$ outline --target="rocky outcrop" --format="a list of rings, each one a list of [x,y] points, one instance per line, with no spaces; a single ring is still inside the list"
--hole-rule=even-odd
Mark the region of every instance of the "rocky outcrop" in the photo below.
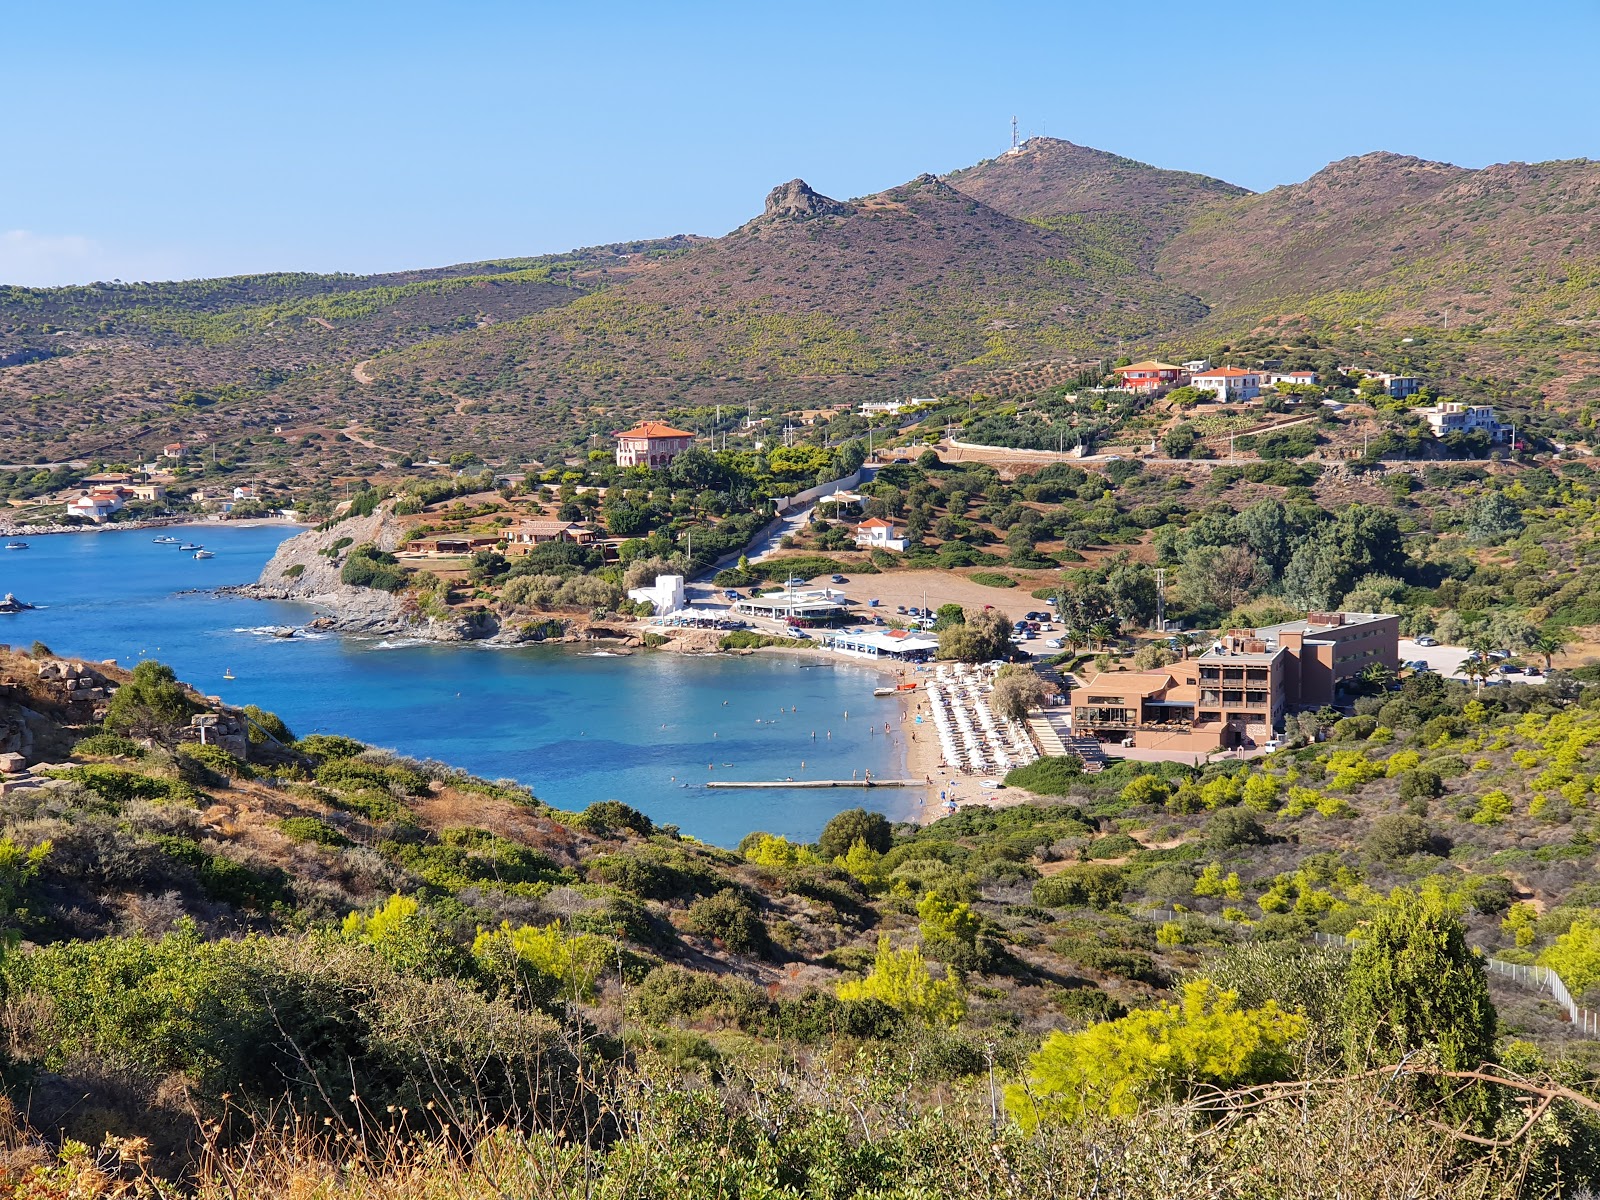
[[[380,590],[345,585],[339,576],[348,551],[354,546],[370,544],[387,551],[397,547],[402,530],[384,509],[369,516],[349,518],[327,528],[315,527],[284,541],[264,567],[257,583],[224,590],[251,598],[299,601],[318,609],[317,626],[349,633],[379,636],[411,633],[416,622],[401,597]]]
[[[764,214],[767,218],[801,220],[825,216],[839,216],[849,212],[849,206],[816,192],[803,180],[797,178],[775,188],[767,195]]]
[[[349,518],[326,529],[311,529],[285,541],[268,562],[256,583],[221,590],[250,598],[293,601],[313,606],[315,613],[306,623],[307,628],[369,637],[403,637],[453,643],[482,642],[499,645],[531,644],[546,641],[589,642],[630,636],[591,628],[576,619],[566,620],[567,633],[551,635],[550,621],[523,614],[502,615],[486,608],[454,613],[441,617],[419,611],[413,600],[381,590],[345,585],[340,574],[349,549],[368,543],[388,552],[398,547],[404,529],[384,509],[369,516]]]

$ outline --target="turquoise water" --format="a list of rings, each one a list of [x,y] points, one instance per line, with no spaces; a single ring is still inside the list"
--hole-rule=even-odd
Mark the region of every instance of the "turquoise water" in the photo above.
[[[604,658],[569,646],[496,649],[315,635],[287,640],[270,637],[270,626],[304,622],[311,610],[300,605],[182,592],[253,581],[276,546],[292,529],[204,525],[167,531],[213,549],[217,557],[198,561],[142,530],[30,537],[28,551],[0,551],[0,589],[41,608],[0,618],[0,641],[23,647],[40,640],[59,653],[131,664],[143,657],[159,658],[204,692],[276,711],[298,733],[339,732],[416,757],[435,758],[491,778],[515,777],[548,802],[567,809],[614,797],[715,844],[731,845],[755,828],[811,840],[835,812],[864,803],[901,819],[917,808],[919,792],[795,789],[740,791],[701,788],[706,779],[850,778],[852,771],[899,777],[903,764],[898,705],[870,695],[879,678],[867,669],[791,656],[691,657],[654,652]]]

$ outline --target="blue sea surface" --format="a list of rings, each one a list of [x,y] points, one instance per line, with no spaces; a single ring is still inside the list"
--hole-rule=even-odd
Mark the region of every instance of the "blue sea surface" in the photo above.
[[[924,797],[919,789],[805,789],[729,790],[701,788],[706,780],[846,779],[869,770],[880,779],[904,775],[904,744],[898,704],[871,696],[880,678],[867,668],[791,655],[693,657],[655,651],[608,657],[577,647],[489,648],[315,634],[287,639],[271,637],[272,626],[300,625],[313,615],[305,605],[214,595],[204,589],[253,581],[291,527],[205,525],[158,531],[205,545],[217,555],[206,561],[153,541],[157,531],[135,530],[28,537],[28,551],[0,551],[0,589],[40,608],[0,618],[0,641],[24,648],[38,640],[60,654],[131,665],[146,656],[171,664],[181,679],[235,704],[253,703],[278,713],[296,733],[338,732],[412,756],[442,760],[488,778],[516,778],[553,806],[572,809],[613,797],[711,843],[730,846],[755,829],[811,841],[835,812],[862,804],[908,820]]]

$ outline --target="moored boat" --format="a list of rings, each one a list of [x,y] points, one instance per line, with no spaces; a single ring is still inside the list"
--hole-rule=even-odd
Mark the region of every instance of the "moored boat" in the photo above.
[[[29,548],[28,542],[17,540],[6,543],[5,549],[10,550],[25,550]]]
[[[214,552],[201,548],[192,556],[196,559],[207,559],[215,557]]]
[[[195,552],[203,549],[203,545],[192,543],[184,543],[179,546],[180,550],[186,552]]]

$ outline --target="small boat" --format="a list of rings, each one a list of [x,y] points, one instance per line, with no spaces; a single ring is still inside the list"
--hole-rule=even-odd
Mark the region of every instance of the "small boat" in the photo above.
[[[893,687],[879,687],[874,689],[873,694],[876,697],[888,697],[897,694],[897,688]]]
[[[232,673],[231,668],[225,669],[225,671],[222,678],[227,681],[232,681],[237,677]]]
[[[195,552],[203,549],[203,545],[192,543],[184,543],[179,546],[180,550],[186,552]]]
[[[193,556],[196,559],[207,559],[215,557],[214,552],[202,548],[196,551]]]
[[[171,536],[163,535],[154,538],[153,542],[157,544],[175,544],[179,540]]]
[[[21,540],[8,542],[5,547],[8,550],[27,550],[29,546],[27,542]]]

